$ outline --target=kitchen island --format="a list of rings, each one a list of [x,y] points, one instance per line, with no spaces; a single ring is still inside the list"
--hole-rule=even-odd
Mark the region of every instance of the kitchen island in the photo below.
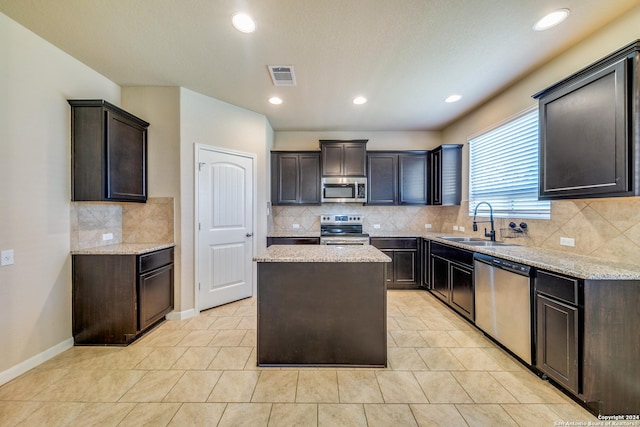
[[[373,246],[340,246],[318,245],[300,246],[272,245],[254,259],[258,266],[258,289],[257,362],[259,366],[356,366],[385,367],[387,363],[386,328],[386,288],[385,279],[386,263],[392,260]]]

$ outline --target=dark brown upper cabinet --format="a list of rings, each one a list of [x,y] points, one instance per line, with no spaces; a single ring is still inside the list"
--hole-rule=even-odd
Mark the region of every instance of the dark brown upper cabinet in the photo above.
[[[431,177],[430,181],[431,189],[431,205],[460,205],[461,200],[462,166],[462,149],[463,145],[455,144],[444,144],[431,151]]]
[[[320,184],[320,151],[292,152],[277,152],[275,151],[271,153],[272,188],[271,192],[273,205],[299,205],[304,204],[313,205],[317,205],[321,203]]]
[[[559,199],[626,196],[640,195],[640,98],[640,78],[638,69],[640,41],[636,41],[619,50],[533,96],[539,100],[540,163],[539,199]]]
[[[428,201],[429,152],[425,151],[371,151],[367,153],[368,204],[375,205],[426,205]]]
[[[353,177],[359,177],[366,176],[366,144],[368,140],[352,140],[348,141],[332,140],[320,140],[320,145],[322,157],[322,177],[342,177],[346,176]]]
[[[71,120],[72,178],[72,201],[82,201],[147,202],[147,130],[149,123],[103,100],[69,100],[72,109]]]

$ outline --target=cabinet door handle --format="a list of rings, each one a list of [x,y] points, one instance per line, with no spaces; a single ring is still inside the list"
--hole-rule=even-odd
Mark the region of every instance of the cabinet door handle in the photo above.
[[[246,233],[246,237],[251,237],[254,235],[251,233]]]

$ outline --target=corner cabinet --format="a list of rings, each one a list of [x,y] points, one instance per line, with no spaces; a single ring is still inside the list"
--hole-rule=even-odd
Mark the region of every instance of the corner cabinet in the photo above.
[[[418,289],[420,286],[420,275],[419,238],[395,238],[371,237],[371,245],[377,248],[391,258],[392,262],[386,264],[386,281],[388,289]]]
[[[533,96],[539,101],[540,180],[539,199],[554,199],[627,196],[640,196],[640,83],[640,41],[634,42]]]
[[[79,345],[126,345],[136,339],[152,326],[160,321],[173,309],[174,299],[174,248],[169,248],[138,255],[86,254],[72,254],[73,295],[72,300],[72,317],[74,344]]]
[[[368,204],[373,205],[426,205],[428,200],[429,151],[404,151],[400,152],[388,151],[371,151],[367,153]]]
[[[103,100],[68,100],[71,108],[72,190],[72,201],[83,201],[146,202],[147,196],[147,130],[149,123]]]
[[[272,173],[271,182],[272,188],[271,192],[273,205],[317,205],[321,203],[320,182],[320,151],[296,152],[277,152],[275,151],[271,153],[271,169]]]
[[[461,201],[462,175],[462,149],[463,145],[457,144],[442,145],[431,151],[431,177],[430,181],[431,189],[431,205],[460,205]]]
[[[368,140],[352,140],[348,141],[334,140],[320,140],[320,145],[322,157],[322,177],[341,177],[350,176],[359,177],[366,176],[366,144]]]

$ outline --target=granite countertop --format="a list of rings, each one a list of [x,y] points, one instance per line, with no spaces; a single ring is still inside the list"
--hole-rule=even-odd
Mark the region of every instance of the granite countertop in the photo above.
[[[71,255],[139,255],[152,252],[163,249],[174,247],[176,243],[138,243],[134,244],[130,243],[119,243],[121,244],[116,244],[97,247],[71,251]]]
[[[289,237],[293,238],[304,237],[320,237],[320,230],[316,231],[273,231],[268,233],[266,237]]]
[[[258,256],[253,258],[254,261],[261,262],[340,262],[363,263],[379,263],[392,262],[389,257],[374,247],[369,245],[347,245],[343,246],[325,245],[273,245],[263,250]]]
[[[421,232],[407,232],[389,231],[373,230],[368,232],[369,236],[372,238],[410,238],[421,237]]]
[[[593,257],[540,248],[521,246],[516,243],[512,246],[483,247],[468,245],[463,242],[455,242],[440,238],[448,234],[441,232],[424,232],[420,233],[404,232],[394,232],[375,230],[369,230],[370,237],[419,237],[476,252],[490,255],[554,272],[583,279],[598,280],[640,280],[640,265],[611,261]],[[298,232],[284,231],[269,233],[269,237],[319,237],[319,232]]]
[[[442,239],[443,233],[427,233],[422,236],[423,238],[468,250],[493,256],[543,269],[550,271],[583,279],[598,280],[640,280],[640,266],[636,265],[605,260],[588,256],[571,254],[553,250],[516,245],[510,246],[481,247],[468,245],[463,242],[455,242]]]

